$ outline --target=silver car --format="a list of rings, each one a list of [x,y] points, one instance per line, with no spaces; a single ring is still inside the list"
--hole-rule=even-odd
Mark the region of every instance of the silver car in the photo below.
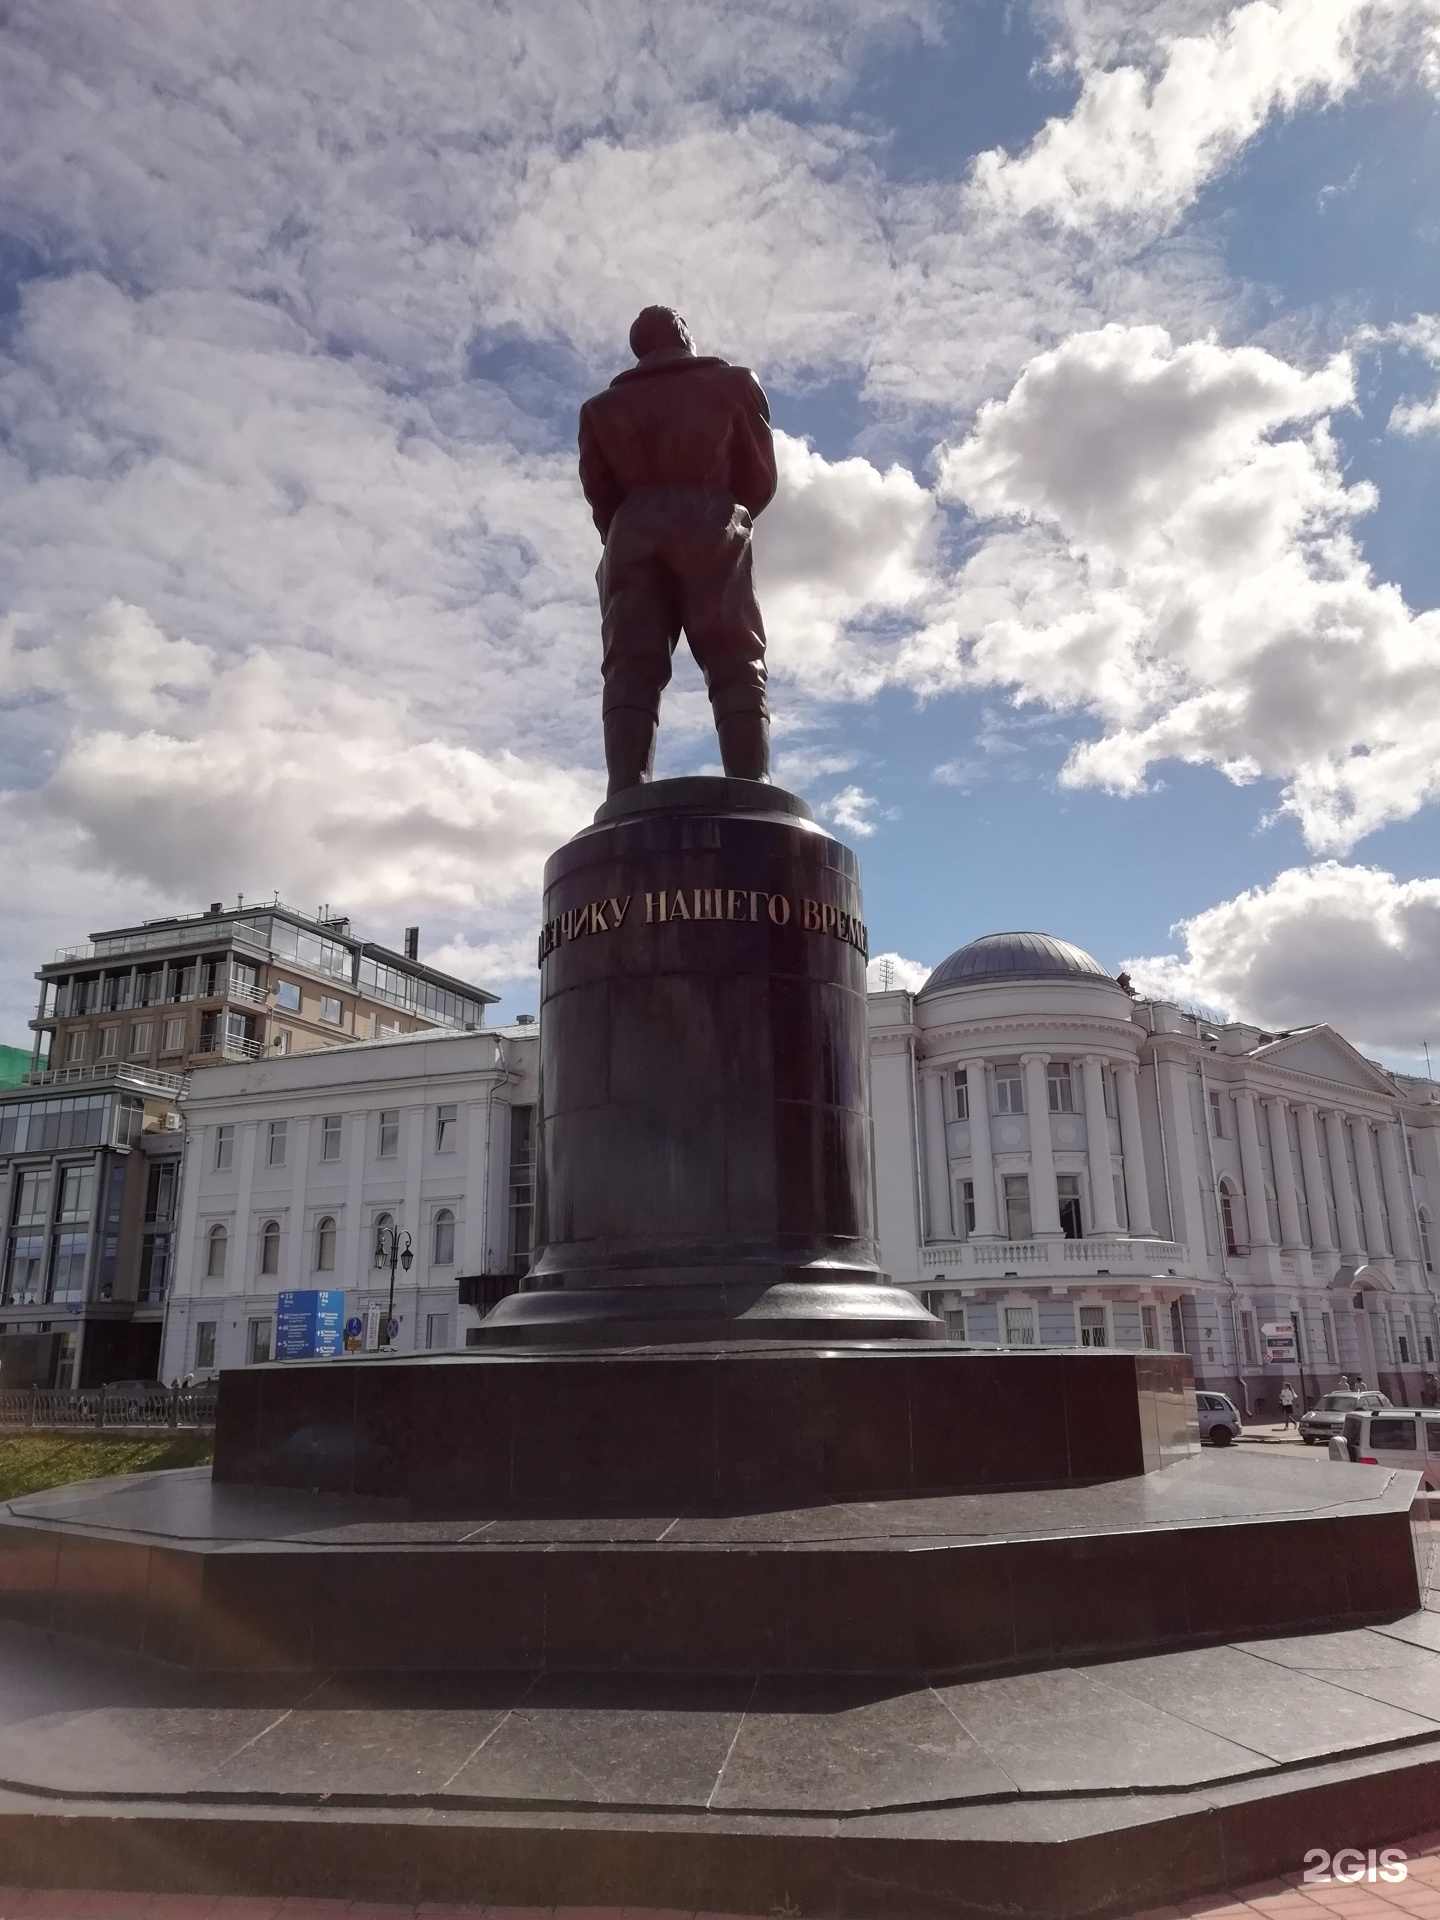
[[[1345,1415],[1352,1412],[1385,1410],[1392,1405],[1387,1396],[1375,1390],[1335,1391],[1325,1394],[1314,1406],[1301,1415],[1298,1425],[1299,1436],[1309,1445],[1325,1442],[1342,1431]]]
[[[1207,1440],[1218,1446],[1226,1446],[1241,1436],[1241,1418],[1239,1412],[1224,1394],[1207,1390],[1198,1390],[1196,1396],[1199,1432],[1202,1443]]]

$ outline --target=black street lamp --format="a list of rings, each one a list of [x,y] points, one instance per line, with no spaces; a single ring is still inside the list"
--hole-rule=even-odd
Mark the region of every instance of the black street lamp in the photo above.
[[[374,1265],[381,1270],[388,1265],[390,1275],[389,1298],[385,1320],[380,1333],[380,1345],[387,1347],[391,1344],[390,1328],[393,1323],[395,1280],[397,1263],[408,1274],[413,1262],[411,1235],[392,1225],[377,1228]]]

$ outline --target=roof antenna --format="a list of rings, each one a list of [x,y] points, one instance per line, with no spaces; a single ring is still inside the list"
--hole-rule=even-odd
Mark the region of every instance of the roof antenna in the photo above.
[[[1427,1077],[1433,1082],[1434,1077],[1431,1067],[1430,1053],[1427,1041],[1422,1041],[1422,1046],[1425,1056],[1427,1068]]]
[[[882,960],[880,966],[880,988],[881,992],[892,990],[894,983],[894,968],[893,961],[887,957]]]

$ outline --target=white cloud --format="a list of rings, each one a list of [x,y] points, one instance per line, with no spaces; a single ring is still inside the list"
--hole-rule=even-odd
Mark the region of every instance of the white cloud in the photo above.
[[[867,987],[870,992],[897,990],[916,992],[922,986],[932,970],[928,965],[913,961],[893,951],[876,955],[870,959],[867,969]]]
[[[1366,330],[1369,339],[1392,341],[1419,354],[1434,368],[1440,369],[1440,314],[1417,316],[1412,322],[1382,330]],[[1416,400],[1398,403],[1392,411],[1389,422],[1390,430],[1410,437],[1427,432],[1440,432],[1440,389],[1430,401]]]
[[[1391,59],[1408,29],[1434,33],[1440,14],[1432,0],[1252,0],[1193,32],[1161,37],[1148,62],[1085,71],[1079,99],[1066,117],[1053,119],[1023,153],[1013,158],[998,150],[980,156],[972,179],[975,196],[1004,218],[1040,213],[1062,226],[1089,229],[1119,215],[1168,224],[1193,201],[1202,186],[1233,159],[1273,113],[1334,102],[1351,91],[1366,72]]]
[[[1344,485],[1326,419],[1353,394],[1346,357],[1308,374],[1259,349],[1173,343],[1161,329],[1112,327],[1075,337],[1031,362],[1006,399],[983,407],[972,435],[942,461],[941,492],[997,524],[963,571],[947,614],[908,645],[899,670],[915,685],[1008,684],[1018,699],[1094,715],[1102,733],[1073,752],[1061,779],[1134,793],[1154,764],[1167,758],[1217,765],[1233,779],[1274,778],[1313,847],[1342,850],[1385,821],[1409,816],[1440,790],[1440,612],[1411,613],[1395,587],[1374,581],[1355,541],[1354,522],[1375,505],[1370,488]]]
[[[934,496],[898,464],[883,472],[861,457],[829,462],[804,443],[780,432],[775,438],[779,486],[776,499],[756,523],[756,582],[761,595],[773,670],[792,676],[816,693],[864,696],[876,690],[886,674],[884,657],[869,634],[920,605],[933,589],[933,550],[938,512]]]
[[[840,831],[859,837],[869,837],[876,831],[877,821],[883,814],[876,798],[857,785],[851,784],[843,788],[830,799],[815,808],[819,817],[831,823]]]
[[[1275,1032],[1320,1021],[1333,1024],[1355,1043],[1416,1056],[1423,1040],[1440,1040],[1440,879],[1400,881],[1384,870],[1328,863],[1285,871],[1267,886],[1253,889],[1185,920],[1174,930],[1184,938],[1185,954],[1135,958],[1124,963],[1141,992],[1208,1002]]]

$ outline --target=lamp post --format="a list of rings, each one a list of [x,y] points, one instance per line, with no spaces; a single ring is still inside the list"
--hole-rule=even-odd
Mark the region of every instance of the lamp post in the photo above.
[[[392,1225],[378,1228],[376,1235],[374,1264],[379,1269],[389,1268],[389,1301],[380,1341],[381,1346],[389,1347],[391,1343],[390,1329],[393,1322],[395,1279],[397,1264],[408,1274],[413,1262],[411,1235]]]

